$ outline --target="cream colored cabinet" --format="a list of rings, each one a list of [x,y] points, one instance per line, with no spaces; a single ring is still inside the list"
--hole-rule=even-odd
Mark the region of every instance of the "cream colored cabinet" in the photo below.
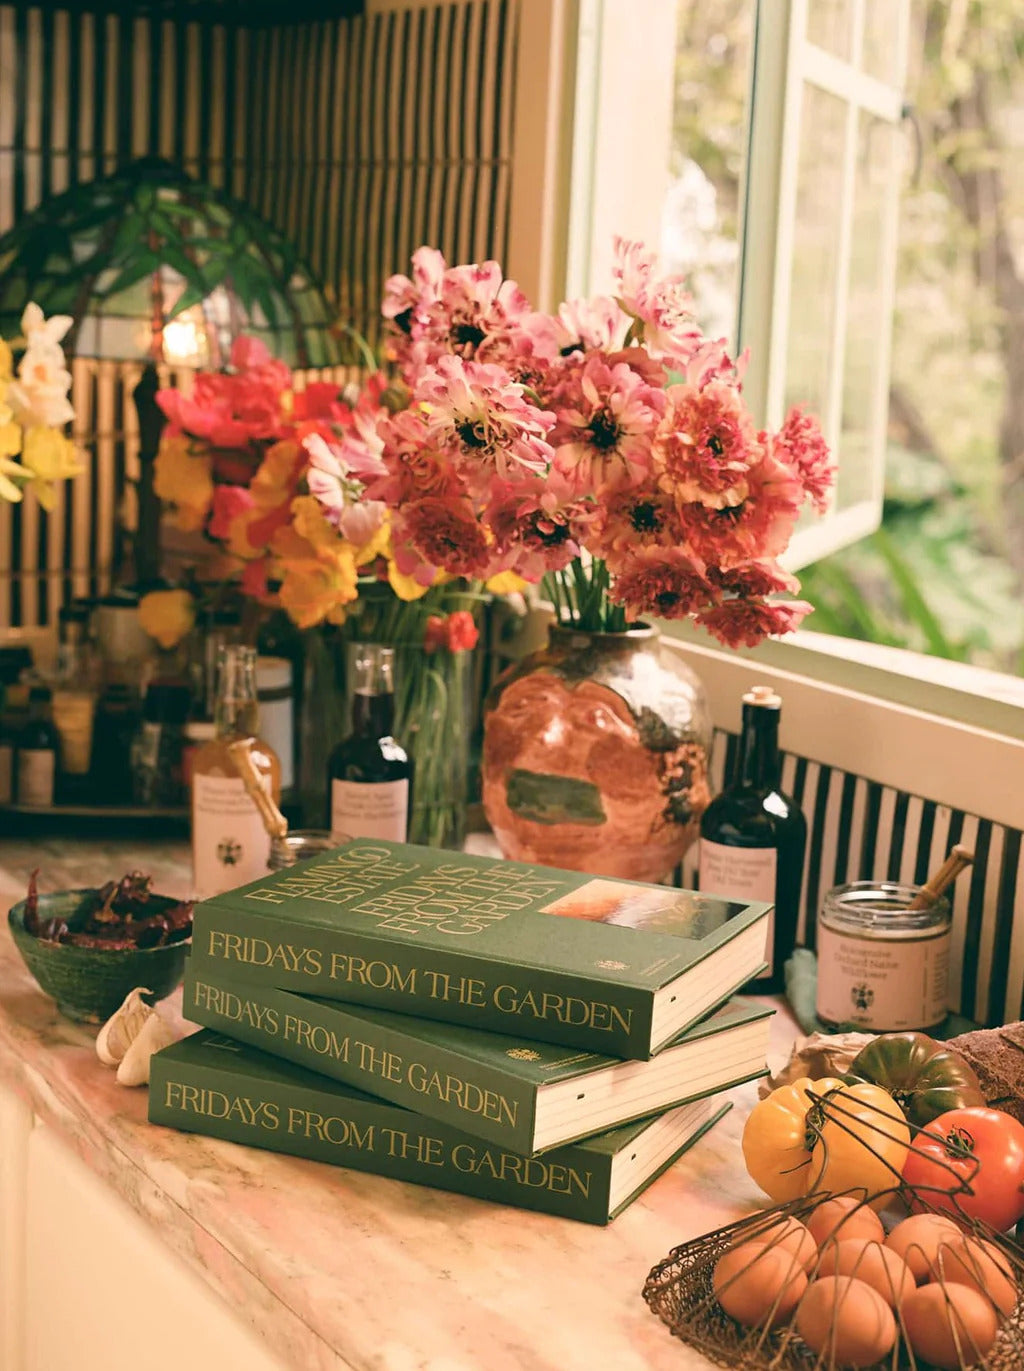
[[[242,1318],[167,1246],[125,1201],[92,1172],[51,1129],[39,1123],[17,1097],[0,1086],[0,1370],[5,1371],[203,1371],[293,1371],[270,1354]]]

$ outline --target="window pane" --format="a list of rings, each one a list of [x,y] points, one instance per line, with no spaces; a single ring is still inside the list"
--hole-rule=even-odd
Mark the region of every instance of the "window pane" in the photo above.
[[[836,288],[835,278],[841,223],[846,106],[839,99],[809,85],[804,90],[794,228],[784,409],[799,401],[820,416],[827,430],[829,419],[826,409],[832,362]]]
[[[896,170],[900,135],[898,129],[861,110],[859,117],[847,313],[841,440],[842,464],[836,492],[836,506],[841,509],[871,498],[873,491],[871,459],[880,368],[883,360],[878,344],[882,330],[880,312],[885,295],[887,263],[886,219]]]
[[[808,40],[835,56],[847,60],[852,57],[852,0],[809,0],[807,11],[807,25],[806,36]]]
[[[862,67],[868,74],[889,84],[898,85],[900,80],[900,64],[897,43],[898,26],[895,21],[891,0],[865,0]]]

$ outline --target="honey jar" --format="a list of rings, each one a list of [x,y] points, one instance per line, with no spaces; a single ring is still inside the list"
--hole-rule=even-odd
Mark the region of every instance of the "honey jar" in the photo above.
[[[835,887],[826,894],[819,916],[817,934],[817,1015],[824,1024],[881,1032],[930,1029],[941,1023],[947,1013],[952,923],[950,903],[945,897],[930,898],[923,908],[910,908],[921,887],[885,881],[861,881]]]

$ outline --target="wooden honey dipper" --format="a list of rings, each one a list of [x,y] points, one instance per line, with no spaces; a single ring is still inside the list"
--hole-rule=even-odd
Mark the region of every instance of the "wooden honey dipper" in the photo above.
[[[288,822],[272,798],[253,762],[250,750],[251,739],[241,739],[229,744],[227,749],[234,763],[245,788],[255,803],[267,833],[273,838],[284,838],[288,832]]]
[[[907,907],[910,911],[926,909],[933,904],[955,880],[960,873],[974,861],[974,854],[959,844],[953,847],[950,853],[943,863],[919,890]]]

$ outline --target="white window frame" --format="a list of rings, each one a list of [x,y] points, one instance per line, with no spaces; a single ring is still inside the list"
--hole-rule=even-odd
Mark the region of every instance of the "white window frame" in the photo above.
[[[826,439],[837,458],[839,483],[844,469],[841,436],[847,309],[855,195],[859,116],[863,111],[895,127],[903,120],[909,33],[909,0],[892,0],[894,44],[899,85],[891,85],[861,71],[865,0],[851,0],[852,41],[849,61],[838,58],[806,39],[809,0],[767,5],[761,0],[756,9],[750,128],[741,241],[738,341],[752,352],[744,390],[755,417],[769,428],[779,427],[784,417],[800,144],[805,89],[810,85],[846,103],[839,242],[834,281],[835,302],[827,400],[821,417]],[[879,297],[879,364],[869,423],[869,494],[846,508],[836,509],[798,529],[783,560],[794,570],[867,536],[881,524],[884,488],[892,323],[895,293],[901,159],[894,158],[880,249],[883,271]]]

